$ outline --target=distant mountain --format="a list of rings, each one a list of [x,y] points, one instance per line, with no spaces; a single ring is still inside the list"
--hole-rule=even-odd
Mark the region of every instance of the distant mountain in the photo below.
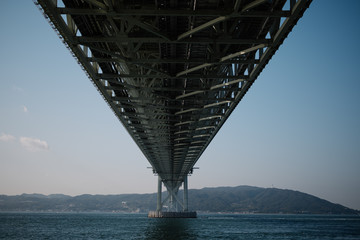
[[[203,212],[260,213],[298,213],[321,214],[360,214],[360,211],[354,210],[316,197],[308,194],[296,191],[271,188],[263,188],[247,186],[240,186],[236,187],[224,187],[196,189],[189,190],[189,209]],[[0,195],[0,211],[60,212],[91,212],[95,211],[102,212],[147,212],[156,208],[156,193],[151,194],[132,194],[110,195],[89,195],[87,194],[73,197],[61,194],[53,194],[48,196],[40,194],[25,194],[13,196]],[[182,194],[181,190],[178,194]]]
[[[191,190],[189,200],[192,204],[192,208],[199,211],[222,212],[239,212],[262,213],[300,213],[323,214],[360,214],[360,211],[351,209],[338,204],[334,204],[330,202],[308,194],[297,191],[272,188],[263,188],[247,186],[239,186],[237,187],[229,187],[207,188],[199,190]]]

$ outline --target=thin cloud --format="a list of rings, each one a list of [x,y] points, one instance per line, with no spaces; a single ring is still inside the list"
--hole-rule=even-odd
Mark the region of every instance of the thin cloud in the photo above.
[[[14,85],[13,88],[14,91],[19,92],[24,92],[24,89],[23,89],[19,87]]]
[[[42,151],[46,151],[49,150],[49,147],[47,142],[39,139],[33,138],[24,137],[20,137],[20,140],[19,140],[22,146],[29,151],[34,152]]]
[[[16,138],[14,136],[2,133],[2,135],[0,137],[0,141],[9,142],[14,141]]]
[[[25,114],[26,113],[28,112],[28,108],[25,106],[23,106],[23,110]]]

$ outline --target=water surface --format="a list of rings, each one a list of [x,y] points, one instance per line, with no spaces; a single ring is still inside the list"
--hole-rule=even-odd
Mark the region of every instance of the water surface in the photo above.
[[[298,240],[302,239],[321,240],[337,239],[360,240],[360,216],[311,215],[264,215],[258,214],[250,215],[234,215],[224,214],[204,215],[198,214],[198,219],[149,219],[146,214],[123,214],[101,213],[0,213],[0,239],[150,239],[169,239],[173,240],[182,239],[267,239],[287,239]]]

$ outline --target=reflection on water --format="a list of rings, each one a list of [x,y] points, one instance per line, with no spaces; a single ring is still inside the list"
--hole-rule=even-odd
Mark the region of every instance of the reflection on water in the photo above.
[[[150,221],[146,230],[146,239],[150,240],[151,239],[177,240],[188,239],[194,239],[198,238],[194,235],[197,233],[193,231],[191,223],[197,219],[185,219],[165,218],[152,218],[154,219],[149,219]]]

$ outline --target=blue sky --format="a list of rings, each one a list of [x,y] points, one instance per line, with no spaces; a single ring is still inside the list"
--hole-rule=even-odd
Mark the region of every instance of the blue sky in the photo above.
[[[343,2],[319,0],[313,2],[237,108],[230,117],[198,162],[199,169],[189,179],[189,188],[247,185],[298,190],[353,208],[360,209],[360,63],[359,59],[360,49],[358,42],[360,38],[360,2],[355,0]],[[157,178],[153,176],[146,159],[42,15],[31,1],[8,1],[0,1],[0,163],[0,194],[41,193],[45,194],[60,193],[75,195],[87,193],[94,194],[143,193],[156,191]]]

